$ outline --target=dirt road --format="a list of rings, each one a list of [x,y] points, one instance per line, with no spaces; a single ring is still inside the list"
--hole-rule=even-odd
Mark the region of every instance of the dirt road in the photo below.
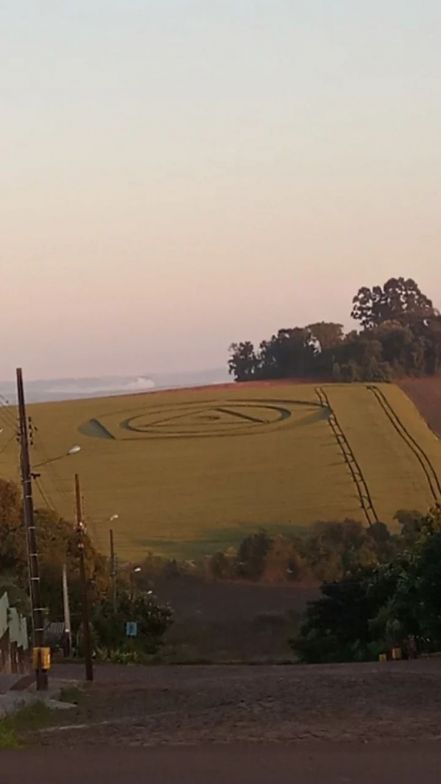
[[[441,736],[441,660],[380,664],[309,666],[206,666],[135,668],[104,666],[97,668],[97,680],[74,715],[63,714],[61,721],[78,727],[67,730],[59,728],[41,734],[38,741],[53,749],[63,736],[63,743],[72,747],[105,746],[115,742],[133,747],[148,747],[164,744],[183,745],[192,744],[268,742],[291,743],[319,741],[366,743],[401,741],[406,742],[439,740]],[[65,677],[79,677],[78,668],[62,667],[57,671]]]
[[[114,747],[104,750],[66,752],[62,749],[48,751],[0,752],[1,784],[96,784],[101,781],[110,784],[372,784],[414,784],[416,780],[426,784],[439,784],[441,752],[437,743],[429,744],[374,746],[311,744],[292,747],[270,746],[181,747],[149,749],[121,749]]]
[[[29,747],[17,752],[0,752],[0,784],[70,782],[118,784],[145,783],[153,784],[249,784],[335,784],[344,782],[388,784],[414,782],[417,778],[426,784],[441,781],[441,660],[382,664],[307,666],[118,667],[104,666],[96,667],[96,682],[87,689],[76,710],[58,714],[52,725],[28,735]],[[82,677],[82,667],[62,666],[55,669],[54,676],[70,679]]]

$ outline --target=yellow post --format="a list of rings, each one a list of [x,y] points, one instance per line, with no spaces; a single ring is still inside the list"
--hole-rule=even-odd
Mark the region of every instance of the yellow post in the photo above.
[[[34,647],[32,651],[32,660],[33,668],[36,672],[41,669],[47,672],[51,666],[51,651],[50,647]]]

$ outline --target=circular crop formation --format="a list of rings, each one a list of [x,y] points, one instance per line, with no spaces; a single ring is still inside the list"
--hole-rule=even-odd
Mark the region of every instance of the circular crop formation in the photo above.
[[[121,422],[120,427],[136,436],[173,438],[180,437],[213,437],[223,435],[235,435],[244,434],[251,430],[262,429],[287,419],[292,415],[292,411],[276,402],[228,401],[223,403],[198,402],[176,406],[166,406],[135,415]]]
[[[321,408],[319,403],[308,401],[264,400],[260,399],[238,400],[220,400],[191,401],[160,405],[105,414],[90,420],[79,427],[82,433],[91,437],[116,440],[196,438],[248,435],[270,430],[296,416],[296,421],[302,420],[301,409],[310,414]]]

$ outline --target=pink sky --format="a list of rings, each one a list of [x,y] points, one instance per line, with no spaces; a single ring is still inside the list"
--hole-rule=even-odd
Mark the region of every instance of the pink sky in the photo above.
[[[321,3],[239,1],[208,4],[189,0],[185,15],[178,2],[126,4],[117,0],[60,2],[30,3],[28,15],[20,5],[8,1],[0,11],[3,60],[0,85],[4,105],[0,149],[2,294],[0,378],[9,378],[20,363],[29,377],[117,374],[223,366],[230,341],[245,338],[259,340],[279,328],[321,319],[341,320],[349,327],[350,300],[359,286],[380,283],[392,275],[413,276],[440,307],[440,230],[441,54],[436,42],[441,28],[441,13],[437,3],[403,10],[400,2],[341,3],[339,11]]]

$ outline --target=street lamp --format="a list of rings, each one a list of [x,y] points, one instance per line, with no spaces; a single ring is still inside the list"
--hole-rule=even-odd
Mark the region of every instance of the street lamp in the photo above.
[[[34,466],[36,468],[41,468],[58,461],[64,458],[69,456],[73,456],[77,454],[81,451],[81,446],[77,444],[71,447],[65,452],[62,454],[52,458],[50,458]],[[37,478],[41,475],[39,474],[32,473],[33,478]]]
[[[142,568],[140,566],[133,568],[130,573],[130,599],[132,602],[134,598],[136,585],[135,580],[135,575],[136,575],[142,572]]]
[[[69,456],[77,454],[81,451],[81,446],[79,445],[73,445],[67,452],[67,456]]]
[[[72,629],[70,615],[69,587],[67,577],[67,564],[63,562],[61,581],[63,596],[63,609],[64,623],[63,646],[65,656],[70,656],[72,652]],[[43,463],[39,463],[34,467],[38,468],[43,467],[58,460],[62,460],[63,457],[71,457],[81,451],[81,447],[77,444],[75,444],[62,455],[50,459]],[[34,471],[31,473],[32,479],[37,480],[42,475]]]
[[[117,604],[117,561],[115,553],[113,528],[110,528],[109,532],[110,542],[110,572],[111,576],[112,596],[112,604],[114,612],[116,612]],[[109,519],[111,523],[119,519],[119,515],[116,513],[111,515]]]
[[[70,655],[72,650],[72,637],[69,592],[67,574],[67,566],[65,561],[62,567],[62,584],[63,604],[64,626],[64,647],[65,655]],[[81,450],[81,446],[75,444],[67,450],[64,454],[54,458],[49,459],[42,463],[36,465],[35,468],[40,468],[66,457],[77,455]],[[41,475],[39,472],[32,471],[31,476],[33,480],[38,480]]]

